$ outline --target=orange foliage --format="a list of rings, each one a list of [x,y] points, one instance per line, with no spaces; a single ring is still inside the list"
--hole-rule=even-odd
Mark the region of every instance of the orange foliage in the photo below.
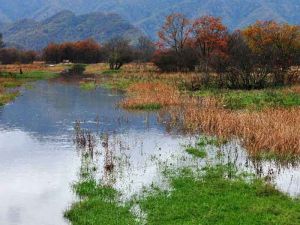
[[[222,23],[221,19],[220,18],[216,18],[212,16],[203,16],[203,17],[196,19],[193,24],[193,42],[194,46],[198,49],[202,57],[207,58],[211,56],[211,54],[216,53],[220,54],[226,50],[228,40],[227,29]]]

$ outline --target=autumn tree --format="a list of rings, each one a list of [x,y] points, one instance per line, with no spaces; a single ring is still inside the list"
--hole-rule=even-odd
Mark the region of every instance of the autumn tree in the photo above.
[[[296,64],[299,56],[300,46],[300,26],[285,24],[283,23],[281,24],[274,21],[257,21],[255,24],[251,25],[242,32],[249,46],[259,59],[260,65],[259,63],[260,70],[263,70],[267,73],[273,74],[274,78],[274,82],[276,85],[280,85],[284,84],[285,80],[285,76],[287,72],[292,65]]]
[[[44,47],[43,53],[43,57],[46,62],[54,63],[58,63],[62,62],[63,58],[60,46],[59,44],[51,43],[45,48]]]
[[[202,65],[204,70],[207,71],[209,66],[210,61],[213,55],[217,55],[221,56],[225,54],[227,46],[228,36],[227,28],[222,24],[221,18],[216,18],[212,16],[204,16],[197,19],[193,22],[192,29],[192,37],[193,45],[197,53],[199,60],[200,64]]]
[[[115,37],[110,40],[104,45],[103,50],[106,58],[109,64],[110,68],[111,69],[115,70],[119,70],[125,63],[130,63],[133,59],[133,50],[130,44],[129,40],[127,40],[121,37]]]
[[[191,42],[191,22],[183,15],[178,13],[174,13],[166,17],[166,21],[158,33],[159,39],[158,45],[159,49],[155,55],[154,62],[161,70],[168,71],[190,71],[195,69],[195,58],[190,44]]]
[[[32,51],[29,51],[19,50],[15,48],[3,48],[1,49],[0,50],[0,62],[3,64],[11,64],[18,63],[27,64],[31,63],[35,60],[37,56],[36,52]]]
[[[45,60],[45,61],[49,62],[58,63],[62,62],[64,60],[68,60],[75,63],[95,63],[99,62],[103,58],[101,52],[101,46],[95,41],[91,39],[86,39],[88,40],[84,40],[75,42],[67,42],[60,44],[55,44],[53,43],[48,45],[43,51],[43,56]]]

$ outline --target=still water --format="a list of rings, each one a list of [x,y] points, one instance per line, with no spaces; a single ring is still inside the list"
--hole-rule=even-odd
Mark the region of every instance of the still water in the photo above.
[[[74,141],[74,128],[76,121],[80,120],[83,127],[92,131],[95,136],[95,157],[92,162],[99,170],[99,179],[110,184],[122,193],[125,199],[137,194],[145,187],[155,184],[167,188],[167,182],[161,174],[162,167],[166,165],[176,167],[205,165],[204,160],[197,160],[185,153],[183,145],[194,144],[195,137],[172,132],[167,129],[164,121],[159,120],[157,113],[135,113],[125,111],[117,107],[117,103],[122,99],[122,94],[113,92],[100,88],[94,91],[83,91],[75,84],[42,81],[34,84],[32,88],[22,90],[22,95],[12,103],[0,108],[0,225],[63,225],[69,223],[63,217],[63,213],[76,199],[70,185],[77,180],[83,165],[81,154]],[[232,141],[220,149],[226,154],[225,160],[232,160],[239,166],[248,170],[257,171],[264,175],[269,175],[273,177],[272,181],[276,184],[278,188],[294,196],[300,194],[300,170],[298,165],[281,167],[273,163],[266,163],[255,165],[247,160],[247,155],[237,142]],[[104,167],[108,160],[105,152],[108,147],[111,154],[111,160],[114,160],[114,168],[108,174]],[[102,134],[107,134],[107,146],[101,145],[101,138]],[[211,146],[209,156],[213,162],[216,150]]]

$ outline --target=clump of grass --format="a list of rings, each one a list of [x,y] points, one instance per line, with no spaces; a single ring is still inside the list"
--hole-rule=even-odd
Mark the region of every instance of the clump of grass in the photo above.
[[[0,91],[0,106],[3,106],[8,103],[14,100],[19,94],[19,92],[7,93],[1,93]]]
[[[87,91],[93,90],[97,88],[97,84],[94,82],[84,82],[80,84],[80,88]]]
[[[220,147],[221,145],[226,143],[225,139],[219,139],[215,137],[203,136],[201,136],[198,141],[197,141],[195,146],[189,145],[186,147],[185,151],[190,154],[196,156],[194,157],[204,158],[207,156],[206,147],[209,146],[213,146]]]
[[[105,75],[110,75],[117,74],[121,73],[121,70],[113,70],[109,69],[104,71],[100,74]]]
[[[112,188],[103,186],[99,184],[93,180],[87,180],[74,185],[74,189],[76,193],[82,200],[72,205],[72,207],[63,215],[70,220],[73,225],[90,225],[101,224],[112,225],[122,224],[126,225],[137,224],[135,218],[131,213],[129,204],[121,205],[118,204],[117,199],[118,193]]]
[[[205,150],[205,148],[201,147],[199,147],[187,146],[186,148],[186,152],[196,157],[200,158],[204,158],[208,155],[207,154]]]
[[[225,167],[219,166],[214,168],[208,168],[205,173],[195,174],[186,170],[179,173],[179,175],[170,177],[171,187],[172,192],[160,191],[156,191],[140,201],[141,208],[147,215],[147,224],[159,224],[163,225],[180,224],[205,224],[209,225],[222,224],[232,224],[255,225],[265,224],[288,225],[300,224],[300,217],[298,216],[300,211],[300,200],[294,200],[278,191],[272,186],[260,180],[249,177],[246,178],[235,173],[231,174],[232,179],[226,178],[229,176]]]
[[[136,110],[152,111],[158,110],[162,108],[161,104],[157,103],[147,103],[143,104],[138,104],[126,107],[127,109]]]
[[[104,81],[101,86],[107,89],[122,90],[124,90],[123,91],[127,89],[132,85],[137,82],[139,82],[134,79],[133,79],[117,78],[119,79],[115,79]]]
[[[126,99],[121,102],[121,106],[128,109],[159,109],[165,106],[178,105],[180,100],[180,96],[179,91],[175,88],[169,85],[163,83],[153,82],[149,82],[147,83],[139,83],[131,85],[127,90],[128,96]]]

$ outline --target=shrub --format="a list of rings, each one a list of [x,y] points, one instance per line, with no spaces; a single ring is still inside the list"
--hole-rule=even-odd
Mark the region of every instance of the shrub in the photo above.
[[[86,68],[86,65],[84,64],[75,64],[69,69],[68,73],[69,71],[69,74],[73,74],[82,75],[84,72]]]

